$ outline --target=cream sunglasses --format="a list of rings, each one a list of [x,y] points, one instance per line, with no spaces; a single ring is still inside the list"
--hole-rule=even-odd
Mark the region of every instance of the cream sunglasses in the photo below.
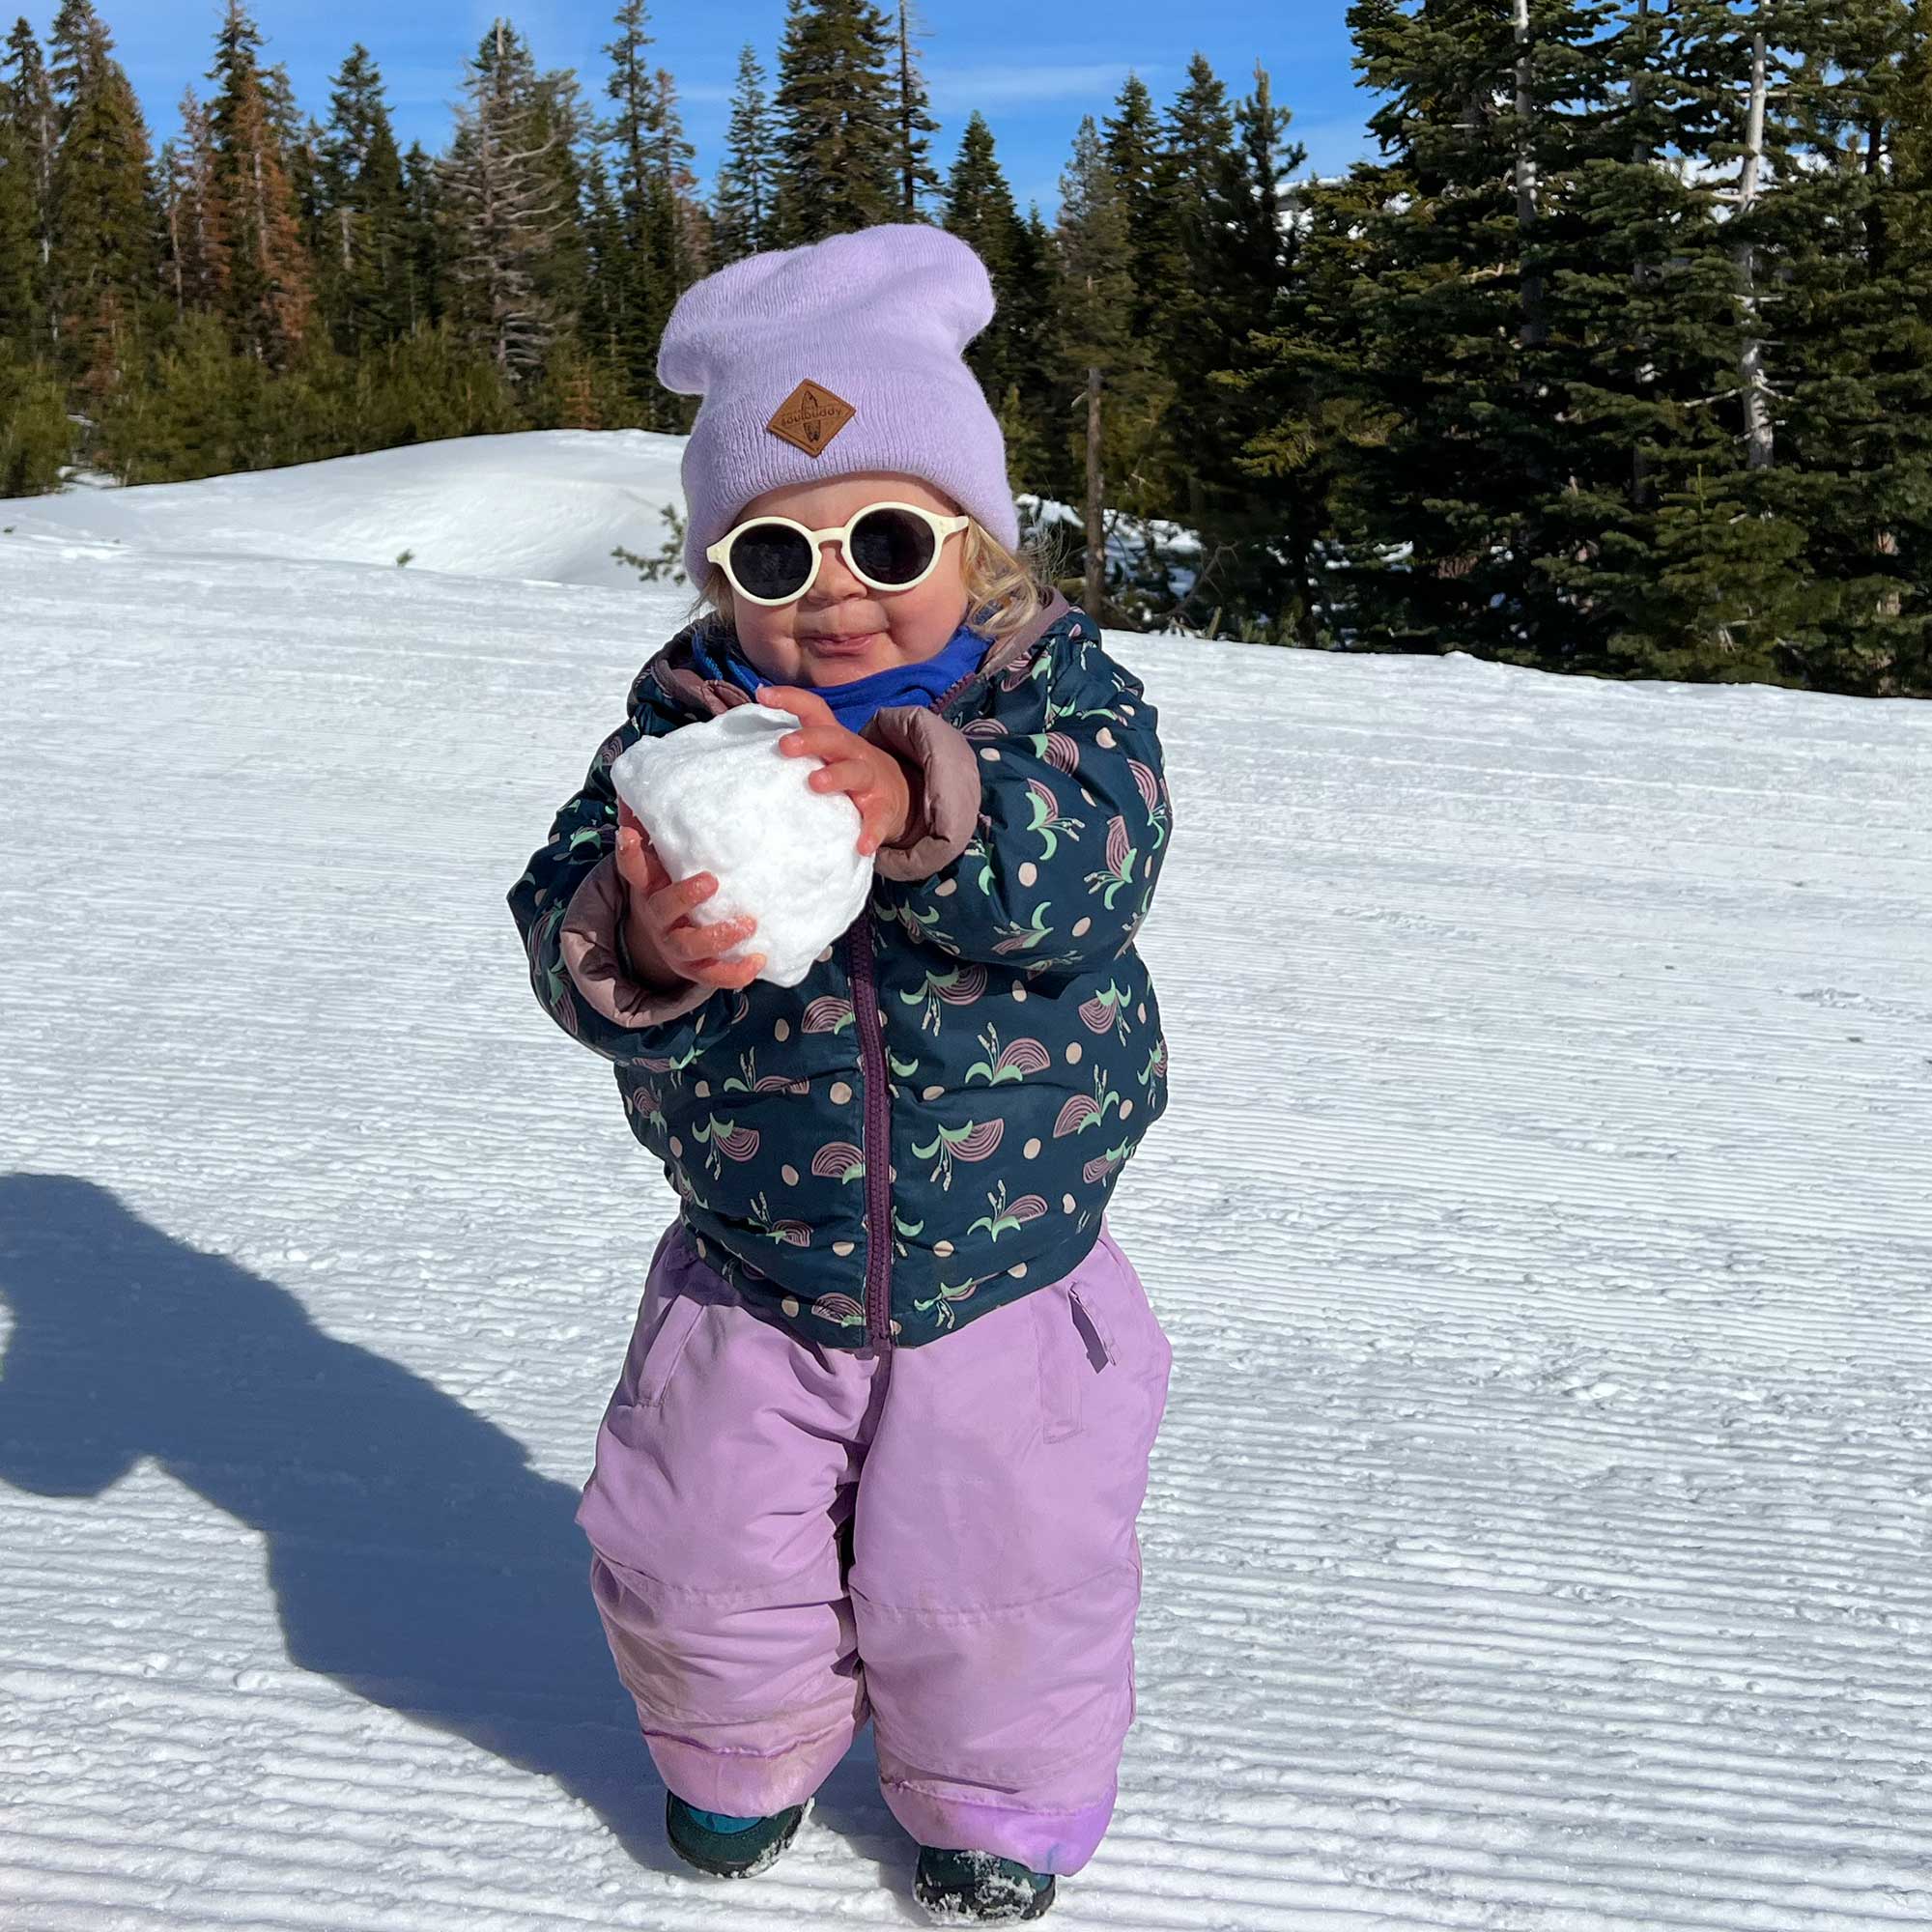
[[[823,557],[822,544],[837,539],[850,572],[867,586],[884,593],[908,589],[923,582],[934,570],[947,538],[970,526],[969,516],[942,516],[920,506],[896,501],[879,501],[859,509],[844,526],[814,530],[785,517],[767,515],[743,522],[704,553],[707,560],[722,567],[735,593],[757,605],[775,608],[804,597],[817,578]]]

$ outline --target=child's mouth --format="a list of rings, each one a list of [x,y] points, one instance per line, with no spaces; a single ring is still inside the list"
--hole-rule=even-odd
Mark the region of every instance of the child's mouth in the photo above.
[[[807,638],[802,640],[806,649],[813,655],[828,657],[847,657],[863,655],[875,644],[881,634],[874,631],[848,635],[829,635]]]

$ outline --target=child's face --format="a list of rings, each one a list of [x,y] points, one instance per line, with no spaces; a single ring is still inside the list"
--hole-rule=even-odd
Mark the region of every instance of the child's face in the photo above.
[[[964,531],[946,538],[931,575],[910,589],[884,593],[873,590],[847,569],[840,544],[825,540],[817,578],[801,599],[770,608],[733,598],[735,633],[747,660],[774,683],[810,688],[838,685],[932,657],[948,643],[965,618],[967,598],[961,572]],[[908,475],[869,473],[778,489],[753,499],[733,521],[734,526],[756,514],[781,514],[812,529],[842,526],[855,512],[878,500],[899,500],[951,516],[960,512],[953,500]]]

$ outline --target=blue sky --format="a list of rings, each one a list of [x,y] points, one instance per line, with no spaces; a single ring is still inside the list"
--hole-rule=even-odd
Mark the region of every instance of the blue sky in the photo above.
[[[936,154],[949,166],[967,117],[978,106],[991,123],[1004,168],[1023,208],[1034,197],[1051,217],[1059,174],[1082,113],[1104,114],[1129,69],[1139,71],[1162,105],[1174,96],[1192,51],[1205,52],[1235,97],[1247,91],[1255,59],[1263,60],[1315,164],[1330,170],[1368,151],[1361,125],[1371,98],[1353,84],[1344,0],[1310,6],[1288,0],[922,0],[923,60],[941,125]],[[518,0],[508,7],[442,0],[255,0],[270,60],[287,64],[305,111],[326,117],[328,80],[355,41],[368,45],[383,70],[400,136],[439,148],[446,135],[463,62],[499,10],[528,37],[543,67],[576,67],[588,91],[600,95],[615,0]],[[653,0],[657,58],[676,75],[706,188],[716,169],[740,46],[750,40],[770,71],[785,14],[784,0]],[[95,0],[143,101],[156,144],[174,129],[184,86],[201,91],[221,6],[214,0]],[[56,0],[38,0],[25,11],[44,35]]]

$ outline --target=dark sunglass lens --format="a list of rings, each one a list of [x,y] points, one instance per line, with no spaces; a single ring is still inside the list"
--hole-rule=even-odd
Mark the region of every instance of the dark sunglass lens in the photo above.
[[[854,563],[870,578],[885,584],[908,584],[925,570],[933,555],[934,536],[930,526],[923,520],[896,509],[873,509],[861,516],[851,534],[851,556]]]
[[[729,554],[732,569],[740,584],[753,597],[781,598],[800,592],[810,573],[811,550],[806,536],[781,525],[768,523],[752,525],[735,539]]]

